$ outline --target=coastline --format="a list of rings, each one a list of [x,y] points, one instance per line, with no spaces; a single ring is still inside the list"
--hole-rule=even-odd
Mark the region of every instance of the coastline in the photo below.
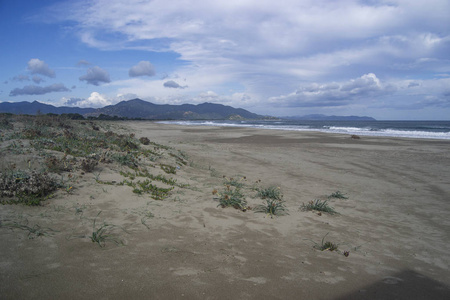
[[[380,121],[376,120],[364,121],[332,120],[283,120],[271,121],[255,120],[233,121],[219,121],[215,120],[207,121],[198,121],[158,121],[158,123],[165,124],[171,124],[187,126],[201,126],[236,127],[291,131],[308,131],[329,133],[368,136],[403,138],[436,139],[445,140],[450,140],[450,121]]]
[[[447,298],[450,294],[450,255],[447,250],[447,241],[450,237],[450,173],[450,140],[440,140],[376,137],[365,136],[355,140],[346,135],[306,131],[289,131],[226,127],[190,127],[139,121],[116,123],[128,131],[180,150],[189,157],[189,166],[179,166],[178,182],[189,182],[191,188],[174,193],[169,199],[158,201],[134,195],[126,187],[114,188],[83,181],[74,195],[47,200],[44,207],[31,207],[4,205],[0,207],[1,216],[27,215],[30,220],[44,220],[47,226],[57,228],[59,232],[53,236],[30,240],[19,231],[0,229],[2,266],[0,292],[6,298],[121,298],[200,299],[284,299],[288,298],[315,299]],[[249,188],[258,181],[261,185],[280,187],[289,215],[271,218],[264,214],[218,207],[210,191],[223,185],[223,177],[245,177],[249,205],[254,207],[262,203]],[[126,247],[111,246],[101,250],[91,243],[67,238],[82,220],[68,210],[76,203],[90,207],[93,217],[100,209],[107,220],[126,229]],[[344,193],[349,199],[329,199],[330,203],[339,214],[332,215],[300,210],[301,205],[316,199],[325,199],[336,190]],[[149,229],[138,223],[141,216],[132,212],[144,206],[155,216],[148,220]],[[339,251],[321,251],[313,248],[325,238],[339,245]],[[349,251],[349,257],[342,255],[342,251]]]

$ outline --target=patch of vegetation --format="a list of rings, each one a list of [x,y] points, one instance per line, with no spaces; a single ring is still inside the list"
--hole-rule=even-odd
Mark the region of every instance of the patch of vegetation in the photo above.
[[[265,205],[259,205],[255,207],[254,211],[257,212],[261,212],[266,213],[271,216],[272,219],[274,215],[275,216],[285,215],[287,214],[287,210],[285,207],[283,202],[277,199],[273,199],[269,198],[270,199],[265,199],[266,203]]]
[[[97,226],[97,219],[101,213],[101,210],[96,216],[93,221],[92,231],[89,235],[85,235],[75,236],[68,237],[68,239],[75,238],[85,238],[89,239],[94,243],[98,244],[102,248],[106,246],[106,242],[112,242],[118,245],[125,245],[123,241],[115,234],[112,232],[117,228],[121,229],[122,231],[127,232],[119,226],[107,223],[104,220],[101,225]]]
[[[283,197],[280,187],[270,186],[272,187],[264,188],[257,188],[257,196],[263,199],[271,199],[281,201]]]
[[[338,250],[338,244],[329,241],[325,241],[326,236],[330,233],[327,233],[322,239],[322,240],[320,244],[313,241],[312,241],[314,244],[313,248],[314,248],[321,251],[333,251]]]
[[[130,153],[124,154],[114,153],[111,157],[113,160],[124,166],[127,166],[133,169],[138,167],[138,163],[134,155]]]
[[[45,159],[45,164],[49,172],[60,174],[63,172],[69,172],[73,170],[74,166],[74,163],[77,161],[67,159],[67,157],[65,156],[61,158],[60,159],[54,156],[50,156]]]
[[[39,173],[33,170],[31,173],[23,171],[12,171],[8,172],[0,172],[0,193],[1,203],[13,203],[15,204],[20,203],[28,205],[39,205],[44,200],[49,198],[52,192],[54,192],[59,186],[57,180],[46,173]]]
[[[319,199],[314,200],[316,201],[311,201],[307,203],[309,204],[302,204],[302,205],[301,209],[304,211],[316,211],[323,212],[331,214],[337,214],[333,207],[330,207],[327,202],[327,200],[323,201]]]
[[[174,187],[170,188],[162,188],[152,184],[150,180],[146,179],[148,180],[140,181],[140,180],[136,182],[125,180],[124,179],[123,184],[133,187],[133,193],[135,193],[141,195],[145,193],[150,194],[151,197],[156,200],[162,200],[169,196],[170,191],[172,191]]]
[[[85,172],[93,172],[93,171],[98,164],[98,162],[96,159],[92,158],[86,158],[82,160],[81,165],[81,169]]]
[[[232,188],[232,187],[228,185],[220,192],[216,191],[218,190],[213,190],[213,195],[217,195],[218,196],[219,204],[218,206],[220,206],[224,208],[229,207],[234,207],[235,209],[239,209],[245,211],[248,209],[246,200],[244,195],[239,188]]]
[[[29,239],[33,239],[37,237],[52,235],[55,230],[48,228],[43,228],[37,224],[33,226],[28,226],[28,220],[26,220],[25,224],[21,224],[16,222],[9,223],[5,223],[0,221],[0,228],[18,229],[26,231],[28,231],[28,237]]]
[[[146,137],[142,137],[138,140],[144,145],[148,145],[150,144],[150,140]]]
[[[349,198],[342,193],[343,192],[337,191],[328,196],[328,198],[346,199],[347,199]]]
[[[243,188],[244,186],[243,180],[244,182],[246,179],[246,177],[244,176],[240,178],[228,178],[224,176],[224,185],[229,185],[238,188]]]
[[[176,174],[176,167],[171,166],[166,164],[161,164],[160,166],[163,171],[169,174]]]
[[[167,178],[163,175],[159,174],[158,175],[154,175],[149,173],[146,169],[145,172],[137,171],[136,170],[134,174],[130,172],[122,172],[121,170],[120,174],[125,177],[129,177],[133,181],[136,177],[140,177],[149,178],[149,179],[159,181],[168,185],[175,186],[176,184],[176,179],[171,178]]]

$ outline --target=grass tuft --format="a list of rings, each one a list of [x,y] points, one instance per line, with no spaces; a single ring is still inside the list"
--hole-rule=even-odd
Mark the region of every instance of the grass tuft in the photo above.
[[[313,248],[314,248],[321,251],[333,251],[338,250],[338,244],[328,241],[325,241],[326,236],[330,233],[327,233],[322,239],[321,243],[320,244],[313,241],[312,241],[314,244]]]
[[[96,243],[101,247],[105,247],[106,243],[106,241],[110,241],[113,242],[118,245],[124,245],[124,242],[114,235],[110,233],[113,229],[118,227],[118,226],[110,224],[109,224],[105,222],[97,228],[96,225],[96,221],[98,216],[100,215],[101,211],[100,211],[94,219],[93,223],[93,227],[92,234],[88,236],[91,240],[92,242]]]
[[[301,210],[306,211],[316,211],[323,212],[331,214],[337,214],[337,213],[334,209],[334,208],[328,205],[327,200],[323,201],[319,199],[314,200],[316,201],[311,201],[307,203],[309,204],[302,204]]]
[[[281,191],[280,187],[270,186],[272,187],[264,188],[258,188],[256,189],[258,193],[257,196],[263,199],[271,199],[275,200],[282,201],[283,195],[281,192]]]
[[[265,200],[266,201],[266,205],[259,205],[255,207],[254,211],[257,212],[261,212],[269,214],[273,219],[273,216],[285,215],[288,214],[283,202],[279,200],[270,198]]]
[[[343,192],[337,191],[328,196],[328,198],[334,198],[343,199],[347,199],[349,198],[342,193]]]

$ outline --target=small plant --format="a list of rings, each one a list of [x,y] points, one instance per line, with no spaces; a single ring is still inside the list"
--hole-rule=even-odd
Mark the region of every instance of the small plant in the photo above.
[[[148,145],[150,144],[150,140],[146,137],[142,137],[138,140],[144,145]]]
[[[138,167],[138,164],[135,157],[130,153],[128,153],[124,155],[120,154],[113,154],[111,158],[116,161],[120,164],[126,166],[127,166],[133,169]]]
[[[224,176],[225,182],[224,180],[224,185],[228,185],[233,186],[237,188],[242,188],[244,185],[243,181],[247,180],[245,176],[240,178],[241,179],[229,178],[228,178]]]
[[[280,187],[276,187],[272,186],[270,187],[261,189],[257,188],[258,196],[259,197],[263,199],[270,199],[277,200],[281,201],[283,196]]]
[[[85,158],[81,163],[81,167],[84,172],[92,172],[97,165],[98,165],[98,161],[96,159],[90,158]]]
[[[322,239],[321,244],[315,243],[317,242],[312,241],[314,244],[313,248],[314,248],[321,251],[326,251],[326,250],[330,251],[334,251],[338,249],[338,245],[334,243],[329,241],[325,241],[326,236],[330,233],[327,233]]]
[[[247,204],[245,197],[239,188],[231,188],[231,186],[227,185],[225,189],[221,192],[216,191],[218,190],[213,190],[213,195],[218,195],[219,197],[219,205],[217,206],[220,206],[224,208],[228,207],[232,207],[245,211],[248,209]]]
[[[266,213],[271,216],[272,219],[274,215],[276,216],[281,215],[285,215],[287,214],[287,210],[285,207],[283,202],[279,200],[275,199],[266,199],[266,205],[259,205],[253,210],[256,212],[261,212]]]
[[[160,166],[163,171],[169,174],[176,174],[176,167],[171,166],[166,164],[161,164]]]
[[[147,211],[141,219],[141,223],[146,227],[148,228],[146,229],[150,229],[149,225],[147,225],[146,221],[149,219],[154,217],[154,214],[149,211]]]
[[[66,156],[62,157],[64,158],[59,159],[53,156],[51,156],[46,158],[45,163],[49,171],[55,173],[59,174],[63,172],[67,172],[72,171],[73,163],[66,158]]]
[[[311,201],[307,204],[302,204],[302,205],[301,209],[304,211],[314,211],[325,212],[331,214],[337,214],[333,207],[330,207],[327,202],[327,200],[323,201],[319,200],[321,199],[316,199],[315,201]]]
[[[112,229],[116,228],[117,226],[116,225],[108,224],[105,222],[100,226],[96,229],[96,221],[98,216],[100,215],[101,211],[100,211],[94,219],[93,223],[93,227],[92,234],[88,236],[91,240],[92,242],[97,243],[100,247],[104,247],[106,243],[106,241],[111,241],[119,245],[124,245],[124,242],[115,236],[110,233]]]
[[[333,193],[329,196],[327,197],[330,198],[346,199],[347,199],[349,198],[339,191],[337,191]]]
[[[25,224],[20,224],[16,222],[10,223],[4,223],[0,222],[0,227],[3,227],[11,229],[20,229],[26,231],[28,231],[28,237],[29,239],[33,239],[37,237],[44,236],[52,235],[51,231],[52,232],[55,232],[55,230],[48,228],[43,228],[36,224],[33,226],[28,226],[28,221],[27,219]]]

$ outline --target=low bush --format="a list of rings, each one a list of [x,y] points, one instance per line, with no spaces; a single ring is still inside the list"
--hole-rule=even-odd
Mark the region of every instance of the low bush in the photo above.
[[[28,205],[39,205],[41,201],[46,199],[53,192],[59,187],[57,180],[51,177],[46,173],[38,173],[34,171],[30,173],[22,171],[17,171],[13,172],[0,172],[0,197],[2,203],[20,203]]]

